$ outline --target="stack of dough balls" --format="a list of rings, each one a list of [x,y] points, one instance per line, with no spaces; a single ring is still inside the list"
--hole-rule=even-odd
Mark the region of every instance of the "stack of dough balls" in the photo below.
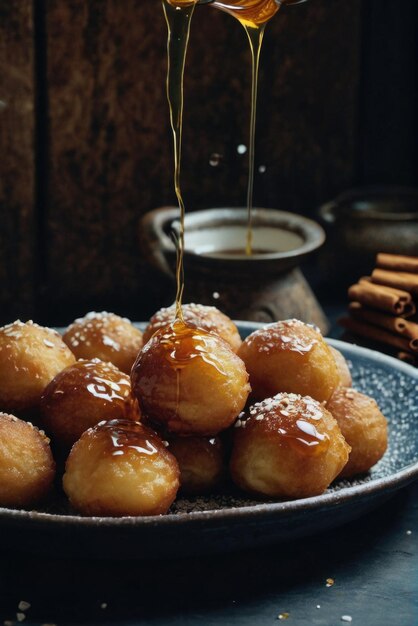
[[[369,470],[383,455],[387,446],[387,424],[375,401],[351,389],[351,375],[343,354],[327,344],[318,330],[297,320],[288,320],[274,323],[252,333],[243,343],[238,353],[244,361],[249,374],[254,399],[259,401],[239,421],[232,455],[231,470],[234,481],[241,487],[251,492],[269,496],[295,498],[322,493],[336,477],[349,477]]]
[[[230,448],[230,476],[237,487],[258,496],[273,498],[303,498],[323,493],[334,479],[368,471],[384,454],[387,444],[387,422],[372,399],[351,389],[351,373],[342,354],[327,344],[317,329],[294,319],[268,325],[241,341],[236,325],[216,308],[192,304],[182,306],[183,319],[176,319],[174,306],[160,310],[152,317],[144,335],[127,320],[111,313],[90,313],[71,324],[63,336],[31,322],[16,322],[0,329],[0,423],[0,506],[29,506],[49,496],[56,471],[48,437],[52,438],[54,452],[66,454],[63,488],[75,510],[85,515],[138,516],[166,514],[181,487],[183,494],[198,495],[213,491],[225,480],[228,464],[226,451]],[[35,416],[47,434],[19,418]]]

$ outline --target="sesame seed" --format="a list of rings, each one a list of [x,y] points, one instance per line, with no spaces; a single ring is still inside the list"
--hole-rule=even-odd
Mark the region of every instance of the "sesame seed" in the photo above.
[[[326,587],[330,587],[334,585],[335,581],[333,578],[327,578],[326,581]]]
[[[32,605],[28,602],[23,600],[21,600],[18,605],[18,609],[21,611],[27,611],[31,606]]]
[[[342,616],[341,617],[341,621],[348,622],[352,622],[352,617],[349,615],[344,615]]]
[[[278,615],[278,620],[285,620],[289,618],[290,614],[286,612],[282,613]]]
[[[16,615],[17,621],[19,622],[23,622],[25,620],[26,616],[25,614],[21,612],[17,612]]]

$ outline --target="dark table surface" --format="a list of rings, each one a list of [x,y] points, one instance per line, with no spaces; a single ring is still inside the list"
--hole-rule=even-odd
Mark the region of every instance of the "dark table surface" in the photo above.
[[[21,621],[32,626],[56,624],[60,626],[76,624],[102,625],[109,624],[140,626],[147,624],[181,626],[227,626],[231,624],[258,626],[283,622],[287,624],[329,626],[348,623],[364,626],[418,626],[418,481],[394,496],[382,506],[350,524],[299,540],[252,551],[164,561],[120,561],[64,560],[19,553],[0,553],[0,624]],[[326,311],[333,322],[338,307]],[[29,608],[18,609],[21,601],[29,603]],[[334,585],[326,586],[326,579],[334,579]],[[339,336],[333,325],[332,336]]]
[[[258,626],[278,623],[280,613],[289,625],[336,625],[346,623],[342,616],[350,616],[353,624],[373,626],[414,626],[418,624],[418,482],[402,491],[378,509],[356,521],[328,532],[260,550],[216,556],[165,561],[101,561],[61,560],[14,553],[2,553],[0,557],[0,620],[17,620],[16,613],[25,613],[25,624],[124,624],[137,625],[154,624],[226,626],[232,624]],[[31,604],[30,608],[20,612],[17,605],[23,600]],[[327,578],[335,579],[332,586],[326,587]]]

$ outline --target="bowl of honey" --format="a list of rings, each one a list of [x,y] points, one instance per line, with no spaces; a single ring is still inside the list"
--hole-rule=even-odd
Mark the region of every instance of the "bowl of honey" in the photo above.
[[[226,207],[190,212],[184,218],[184,266],[187,277],[184,294],[185,301],[194,301],[218,306],[234,319],[243,319],[267,322],[294,317],[316,324],[323,331],[327,330],[326,318],[299,267],[301,261],[320,247],[325,241],[325,233],[317,223],[307,218],[290,212],[261,208],[254,209],[249,224],[247,208],[230,208]],[[177,252],[175,243],[180,237],[181,226],[178,209],[174,207],[161,207],[148,213],[141,219],[140,228],[141,249],[147,259],[158,271],[175,279],[176,256]]]

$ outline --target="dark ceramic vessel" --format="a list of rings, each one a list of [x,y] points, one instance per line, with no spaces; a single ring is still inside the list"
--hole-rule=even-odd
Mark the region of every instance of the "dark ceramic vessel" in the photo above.
[[[232,318],[268,322],[294,317],[317,325],[323,332],[327,331],[328,325],[323,312],[299,268],[300,262],[323,244],[325,237],[323,229],[315,222],[299,215],[287,212],[269,209],[255,209],[253,217],[253,255],[247,256],[245,252],[247,229],[247,208],[217,208],[189,213],[185,219],[185,253],[184,257],[186,277],[184,301],[217,306]],[[149,261],[160,271],[174,279],[176,252],[171,233],[178,232],[178,209],[171,207],[162,207],[145,215],[140,224],[141,247]]]
[[[337,481],[321,496],[286,502],[261,502],[229,489],[221,494],[187,500],[181,498],[168,515],[145,518],[125,518],[81,517],[68,510],[63,500],[53,503],[48,511],[25,511],[0,509],[0,547],[15,551],[36,552],[43,555],[105,558],[159,558],[221,552],[261,546],[309,535],[335,527],[359,517],[386,500],[399,489],[418,478],[418,370],[385,355],[330,339],[331,344],[341,350],[351,363],[354,387],[373,396],[388,419],[389,425],[389,448],[382,460],[367,474],[350,481]],[[245,337],[257,326],[250,323],[239,323],[240,333]]]
[[[377,253],[382,252],[409,255],[418,255],[418,190],[408,188],[376,186],[349,190],[319,209],[319,216],[327,228],[328,236],[324,266],[325,271],[334,269],[340,276],[344,275],[353,280],[370,271],[374,266]]]

